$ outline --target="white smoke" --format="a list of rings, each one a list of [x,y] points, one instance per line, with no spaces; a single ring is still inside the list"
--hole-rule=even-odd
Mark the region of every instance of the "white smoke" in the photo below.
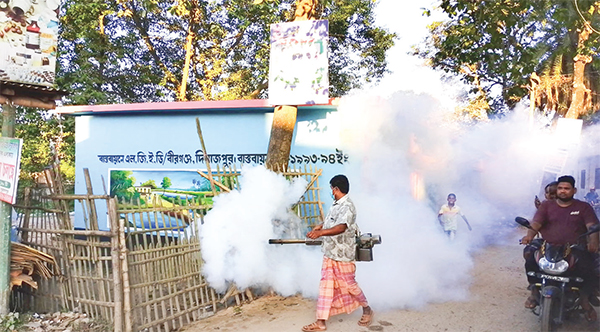
[[[472,253],[484,245],[506,240],[506,231],[512,229],[514,217],[518,215],[530,216],[533,212],[533,199],[539,188],[542,169],[551,150],[549,133],[542,129],[531,127],[526,114],[518,110],[504,118],[475,125],[468,125],[450,121],[452,110],[445,109],[436,99],[426,94],[415,94],[411,92],[397,92],[389,100],[358,95],[342,99],[339,109],[342,120],[344,151],[348,151],[353,163],[347,174],[351,182],[351,194],[357,207],[360,230],[382,235],[382,244],[374,248],[374,263],[358,263],[357,278],[371,303],[376,307],[417,308],[431,302],[466,299],[471,281]],[[450,192],[457,194],[457,202],[472,225],[473,231],[468,230],[465,223],[460,219],[456,242],[449,242],[442,232],[437,220],[437,212]]]
[[[357,278],[371,304],[377,308],[420,308],[428,303],[466,299],[471,281],[472,255],[485,245],[517,240],[506,236],[514,228],[514,216],[531,217],[534,211],[533,199],[541,185],[543,167],[556,151],[551,131],[540,122],[531,123],[525,108],[519,108],[505,117],[473,125],[453,121],[452,110],[446,108],[430,95],[407,92],[398,92],[388,99],[357,95],[343,98],[339,106],[340,136],[344,151],[348,151],[350,163],[345,172],[350,181],[350,194],[357,207],[360,230],[382,236],[382,244],[374,247],[374,262],[358,262]],[[300,245],[269,246],[268,238],[302,237],[307,229],[283,227],[272,220],[290,220],[286,209],[300,197],[306,183],[289,184],[285,179],[260,167],[244,168],[241,180],[242,191],[218,196],[200,231],[205,275],[211,286],[223,292],[232,281],[240,287],[268,287],[283,295],[299,293],[308,297],[316,297],[322,255],[319,248]],[[450,242],[442,232],[437,220],[437,212],[450,192],[457,194],[457,201],[473,228],[470,232],[460,218],[456,241]],[[597,144],[595,136],[586,138],[590,144]]]
[[[300,292],[313,295],[318,291],[313,287],[318,281],[321,254],[316,246],[311,248],[300,244],[280,246],[268,244],[270,238],[298,238],[298,234],[304,235],[305,231],[300,225],[300,220],[288,213],[288,208],[298,201],[306,189],[307,181],[300,177],[290,183],[283,177],[260,166],[252,167],[243,167],[240,179],[241,190],[218,195],[214,200],[214,208],[206,215],[204,223],[200,228],[200,239],[202,255],[204,260],[203,272],[209,284],[219,292],[224,292],[232,281],[241,289],[249,287],[270,287],[275,291],[283,295],[290,295]]]

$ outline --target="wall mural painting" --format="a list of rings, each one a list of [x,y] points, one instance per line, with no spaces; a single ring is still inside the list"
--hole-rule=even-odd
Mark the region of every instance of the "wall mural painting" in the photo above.
[[[117,197],[121,206],[137,207],[141,205],[146,207],[159,206],[167,207],[178,206],[187,206],[192,202],[196,205],[203,205],[212,206],[213,193],[209,181],[200,176],[196,170],[163,170],[157,169],[147,170],[112,169],[109,171],[110,185],[110,194]],[[189,209],[180,213],[166,212],[160,214],[146,213],[140,214],[142,220],[135,220],[136,228],[154,229],[168,227],[174,227],[174,232],[182,231],[193,222],[201,222],[200,211]],[[236,181],[234,177],[220,179],[225,185],[229,185],[228,181]]]
[[[170,150],[165,153],[160,151],[144,153],[140,150],[137,154],[119,155],[97,155],[99,162],[117,164],[123,163],[136,164],[158,164],[162,165],[169,164],[204,164],[205,160],[204,155],[202,150],[197,150],[194,155],[190,154],[177,154]],[[290,155],[290,164],[315,164],[319,163],[330,164],[343,164],[348,162],[348,155],[344,154],[342,150],[336,149],[335,153],[328,154],[296,155]],[[220,164],[224,166],[229,166],[237,162],[244,164],[264,164],[266,160],[266,154],[209,154],[208,159],[211,164]]]

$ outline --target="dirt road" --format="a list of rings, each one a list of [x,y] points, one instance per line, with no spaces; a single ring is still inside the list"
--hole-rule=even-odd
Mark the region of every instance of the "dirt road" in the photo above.
[[[360,309],[350,315],[340,315],[332,317],[328,322],[328,331],[337,332],[360,331],[383,331],[387,332],[400,331],[494,331],[539,331],[539,319],[522,306],[528,292],[525,288],[525,279],[523,275],[521,249],[515,238],[510,244],[488,247],[475,256],[475,266],[472,272],[473,282],[470,290],[471,295],[468,301],[433,304],[420,311],[396,310],[381,310],[374,306],[375,316],[373,324],[368,328],[357,326],[360,316]],[[210,331],[229,332],[238,331],[289,332],[299,332],[302,326],[314,321],[315,301],[296,297],[266,296],[240,307],[232,308],[222,311],[211,317],[186,327],[183,331],[190,332]],[[564,325],[560,331],[600,331],[600,323],[587,323],[582,317]]]

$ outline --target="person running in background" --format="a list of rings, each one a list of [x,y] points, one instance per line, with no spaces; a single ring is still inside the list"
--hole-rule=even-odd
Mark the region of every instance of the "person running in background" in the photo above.
[[[454,193],[450,193],[447,198],[447,204],[442,205],[438,214],[438,219],[445,232],[450,240],[454,240],[456,232],[458,225],[458,216],[462,217],[471,231],[471,228],[465,216],[463,215],[459,206],[455,204],[456,200],[456,196]]]

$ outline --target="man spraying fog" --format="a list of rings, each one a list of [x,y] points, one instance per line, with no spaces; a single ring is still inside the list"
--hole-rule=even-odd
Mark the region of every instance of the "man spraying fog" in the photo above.
[[[356,236],[360,233],[356,221],[356,210],[353,203],[348,196],[349,188],[349,181],[345,175],[336,175],[330,181],[334,202],[323,224],[318,225],[311,231],[307,233],[307,237],[313,239],[321,237],[323,242],[322,249],[324,255],[317,304],[316,322],[303,327],[301,331],[326,331],[326,321],[332,316],[342,313],[351,313],[359,307],[363,307],[363,314],[358,323],[361,326],[369,326],[373,317],[373,311],[370,307],[364,294],[355,279]]]

